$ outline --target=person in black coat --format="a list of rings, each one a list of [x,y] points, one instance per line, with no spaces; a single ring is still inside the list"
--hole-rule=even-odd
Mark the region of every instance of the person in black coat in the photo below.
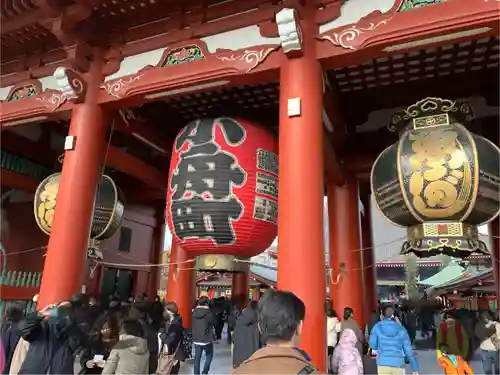
[[[21,332],[21,337],[29,343],[29,350],[23,363],[19,371],[18,375],[45,374],[74,374],[74,361],[75,353],[81,349],[84,345],[86,340],[83,334],[75,323],[72,317],[73,309],[71,302],[65,301],[56,306],[48,306],[38,313],[28,314],[19,324],[19,328]]]
[[[180,367],[180,361],[184,360],[184,352],[182,347],[183,331],[182,319],[178,312],[178,305],[174,302],[167,302],[165,305],[165,324],[160,335],[161,342],[160,353],[166,353],[171,356],[175,354],[174,359],[176,363],[173,367],[170,373],[173,374],[178,374]]]
[[[257,301],[251,301],[249,307],[242,310],[236,321],[233,337],[233,368],[237,367],[242,363],[253,355],[253,353],[262,347],[258,325]]]
[[[209,372],[214,353],[214,325],[215,321],[214,316],[209,305],[209,300],[207,296],[203,296],[198,299],[196,308],[193,310],[192,321],[192,333],[195,352],[194,365],[194,375],[200,375],[201,359],[203,351],[205,353],[205,361],[202,374],[208,374]]]
[[[6,324],[3,324],[1,328],[1,337],[2,345],[5,353],[5,365],[2,374],[9,374],[10,367],[16,346],[19,341],[21,334],[19,327],[19,323],[22,319],[24,314],[23,308],[17,304],[9,305],[6,312]]]

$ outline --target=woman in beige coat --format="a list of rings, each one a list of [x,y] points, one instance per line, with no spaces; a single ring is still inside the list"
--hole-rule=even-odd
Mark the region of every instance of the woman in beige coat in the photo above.
[[[143,332],[141,324],[135,320],[124,320],[121,326],[121,333],[118,342],[111,351],[110,355],[106,361],[101,363],[95,363],[103,368],[102,374],[119,374],[123,375],[130,374],[148,374],[149,366],[149,358],[150,354],[148,350],[147,342],[143,337]]]

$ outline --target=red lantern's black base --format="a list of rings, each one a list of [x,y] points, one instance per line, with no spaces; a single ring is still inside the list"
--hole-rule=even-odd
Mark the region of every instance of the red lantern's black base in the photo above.
[[[424,258],[442,254],[458,258],[464,258],[469,256],[473,253],[480,254],[489,255],[490,253],[486,244],[480,240],[477,226],[469,225],[465,223],[441,221],[439,222],[429,222],[408,228],[408,240],[404,242],[401,251],[402,255],[413,253],[420,258]]]

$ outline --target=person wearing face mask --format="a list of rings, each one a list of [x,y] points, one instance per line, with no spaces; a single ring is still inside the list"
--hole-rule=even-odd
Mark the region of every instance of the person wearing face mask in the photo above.
[[[162,369],[168,368],[167,374],[178,374],[180,367],[180,361],[184,360],[184,351],[182,347],[183,333],[182,319],[178,312],[178,305],[174,302],[167,302],[165,305],[165,324],[159,334],[159,346],[160,360],[159,360],[157,373],[166,373]]]
[[[18,374],[73,374],[75,354],[85,345],[86,341],[84,334],[79,329],[72,317],[74,308],[70,301],[65,301],[55,305],[51,305],[46,307],[39,312],[28,314],[19,324],[19,328],[21,333],[21,337],[29,343],[29,349],[23,362],[19,370]]]

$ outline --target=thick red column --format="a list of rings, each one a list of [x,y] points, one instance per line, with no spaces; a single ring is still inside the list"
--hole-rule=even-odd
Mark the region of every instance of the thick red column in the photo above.
[[[498,217],[490,223],[490,231],[492,239],[492,258],[494,273],[496,289],[497,301],[497,309],[500,309],[500,218]]]
[[[173,301],[177,303],[179,309],[179,313],[183,320],[183,326],[186,328],[191,328],[192,312],[195,302],[195,277],[194,262],[186,262],[191,259],[185,251],[177,244],[173,241],[171,249],[170,262],[166,297],[166,301]]]
[[[42,308],[48,304],[57,303],[68,299],[81,288],[87,249],[88,245],[97,186],[99,182],[106,142],[106,133],[107,127],[105,123],[102,108],[96,104],[87,103],[76,105],[73,110],[68,135],[76,138],[74,150],[65,151],[60,183],[58,191],[57,204],[47,251],[42,278],[38,307]]]
[[[156,207],[155,212],[156,225],[153,234],[153,239],[150,262],[152,264],[160,264],[162,259],[164,248],[165,220],[165,204],[163,202]],[[148,296],[151,302],[153,301],[157,293],[161,268],[157,266],[153,266],[150,271],[148,283]]]
[[[279,172],[278,241],[278,289],[290,291],[297,295],[305,304],[306,310],[301,348],[305,350],[312,358],[313,363],[322,371],[326,371],[326,329],[325,304],[326,296],[325,263],[323,239],[323,173],[322,73],[315,50],[317,28],[314,19],[315,2],[307,2],[303,14],[302,26],[303,56],[292,58],[283,57],[280,72]],[[300,114],[289,115],[288,106],[291,99],[300,100]]]
[[[378,306],[377,299],[376,269],[374,249],[372,243],[372,227],[371,216],[370,195],[367,194],[361,198],[364,208],[364,215],[360,215],[361,237],[361,245],[362,249],[361,253],[362,259],[362,266],[363,294],[363,300],[367,302],[364,305],[364,314],[365,322],[369,324],[371,320],[372,311],[377,310]]]
[[[233,297],[243,296],[241,303],[243,305],[240,307],[245,307],[248,301],[249,297],[249,271],[247,266],[247,270],[240,272],[234,272],[232,275],[232,288],[231,292]]]
[[[364,327],[363,298],[363,286],[362,282],[359,225],[358,188],[357,181],[351,177],[347,177],[344,186],[328,185],[328,193],[329,235],[331,277],[330,284],[330,296],[335,310],[340,316],[346,306],[354,309],[355,317],[360,326]]]

